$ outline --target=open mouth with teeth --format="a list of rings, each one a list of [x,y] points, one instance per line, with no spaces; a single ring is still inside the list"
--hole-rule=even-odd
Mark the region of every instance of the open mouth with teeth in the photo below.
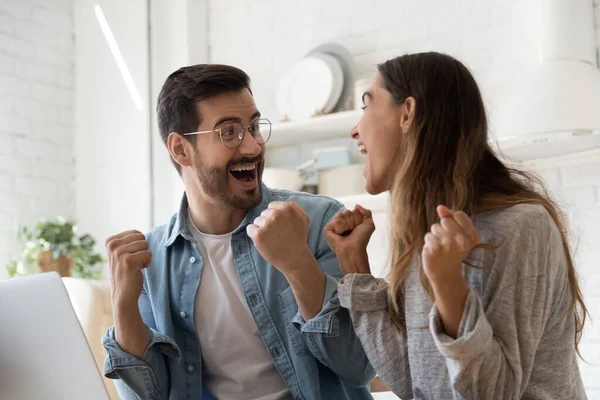
[[[364,144],[360,144],[358,147],[358,150],[361,155],[366,155],[367,153],[366,146]]]
[[[230,168],[229,171],[232,177],[241,182],[246,184],[250,183],[254,183],[257,179],[257,168],[258,164],[243,164],[241,165],[237,165]]]

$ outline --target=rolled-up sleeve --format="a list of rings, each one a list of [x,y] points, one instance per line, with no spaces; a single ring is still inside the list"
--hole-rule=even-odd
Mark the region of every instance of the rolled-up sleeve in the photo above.
[[[181,355],[179,348],[173,340],[151,328],[148,328],[151,334],[151,340],[144,354],[143,360],[138,358],[124,351],[115,340],[114,327],[110,327],[103,338],[102,341],[107,353],[104,365],[104,374],[107,378],[121,380],[114,382],[122,399],[163,399],[164,393],[168,393],[169,380],[166,366],[165,357],[179,359]]]
[[[303,333],[317,333],[324,334],[328,336],[339,336],[339,320],[337,314],[339,310],[339,301],[337,297],[337,280],[327,274],[326,279],[327,279],[326,284],[324,300],[321,311],[314,317],[308,321],[304,320],[300,312],[298,312],[292,320],[292,323]]]
[[[298,311],[291,322],[301,333],[311,354],[323,364],[355,386],[359,387],[368,385],[375,375],[374,371],[367,357],[360,341],[354,331],[348,310],[340,306],[338,295],[338,281],[342,276],[337,258],[328,245],[325,236],[321,234],[316,255],[316,259],[327,276],[324,299],[321,311],[307,322]],[[326,224],[339,212],[344,210],[342,206],[333,206],[325,216],[321,228],[321,232]]]

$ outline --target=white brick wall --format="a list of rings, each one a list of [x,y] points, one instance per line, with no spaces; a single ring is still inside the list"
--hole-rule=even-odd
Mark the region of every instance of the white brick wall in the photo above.
[[[535,7],[534,1],[510,0],[466,0],[459,2],[440,0],[417,1],[377,0],[320,0],[247,2],[240,0],[210,1],[209,33],[210,61],[228,63],[241,67],[251,76],[257,102],[264,115],[277,122],[281,117],[275,108],[275,93],[278,83],[287,69],[312,48],[329,41],[341,42],[354,55],[359,75],[372,74],[374,64],[406,52],[433,50],[447,52],[459,58],[471,68],[480,83],[493,120],[497,99],[502,97],[508,81],[520,79],[536,62],[535,25],[531,23],[531,7]],[[590,157],[557,165],[547,164],[535,167],[547,181],[552,190],[563,202],[571,220],[572,239],[579,243],[577,259],[588,305],[596,324],[589,324],[581,348],[589,364],[580,364],[590,399],[600,398],[600,291],[600,248],[596,245],[600,240],[600,205],[598,201],[600,182],[600,157]],[[268,157],[272,166],[293,167],[310,157],[310,150],[321,145],[347,145],[354,149],[350,140],[337,140],[324,143],[313,143],[271,150]],[[594,0],[597,41],[600,55],[600,0]]]
[[[402,2],[391,0],[367,0],[355,1],[333,0],[324,1],[314,0],[278,2],[274,0],[250,3],[239,0],[209,1],[209,53],[211,62],[229,63],[243,68],[252,78],[257,101],[263,113],[276,122],[283,116],[276,111],[275,98],[276,88],[286,70],[309,50],[326,42],[337,42],[348,48],[355,58],[358,77],[371,75],[375,64],[406,52],[433,50],[447,52],[459,58],[473,70],[480,83],[488,104],[493,114],[496,106],[495,101],[503,95],[508,83],[520,79],[525,71],[531,70],[536,58],[536,43],[530,31],[529,3],[517,0],[465,0],[459,3],[432,0],[425,2]],[[285,160],[280,166],[292,167],[305,160],[306,153],[297,150],[282,149],[268,155],[271,163]],[[238,29],[228,29],[233,23]]]
[[[31,224],[42,217],[51,218],[57,215],[72,216],[74,212],[74,193],[72,179],[74,168],[72,163],[73,135],[72,109],[73,105],[73,68],[74,52],[72,0],[1,0],[0,5],[0,278],[5,277],[5,266],[9,258],[15,255],[15,237],[17,228],[23,224]]]

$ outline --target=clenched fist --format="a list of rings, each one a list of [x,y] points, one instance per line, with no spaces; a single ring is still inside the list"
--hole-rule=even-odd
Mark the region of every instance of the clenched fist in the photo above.
[[[296,260],[310,252],[307,241],[310,217],[300,206],[293,202],[286,202],[276,201],[269,204],[268,208],[247,227],[248,236],[252,239],[259,253],[270,263],[285,275],[295,272],[290,269],[290,261]]]
[[[357,204],[353,210],[348,210],[338,213],[327,225],[323,231],[330,247],[338,258],[342,274],[346,275],[351,273],[366,274],[370,274],[370,268],[368,263],[367,246],[371,237],[375,230],[375,225],[373,220],[371,211]]]
[[[330,248],[339,256],[344,256],[348,254],[354,255],[356,253],[365,251],[371,237],[375,230],[375,225],[373,220],[371,211],[357,204],[353,210],[348,210],[338,213],[327,225],[324,229],[324,233],[328,241]]]
[[[152,256],[149,250],[149,245],[145,237],[141,232],[134,230],[129,230],[112,236],[105,241],[111,275],[111,279],[112,299],[114,307],[133,307],[137,308],[137,303],[143,287],[143,276],[141,271],[150,264]]]
[[[444,206],[439,206],[437,211],[441,221],[433,225],[424,238],[424,246],[422,252],[422,259],[424,272],[433,284],[442,284],[455,281],[457,279],[462,279],[462,263],[467,255],[479,242],[479,235],[473,224],[472,220],[462,211],[453,212]]]

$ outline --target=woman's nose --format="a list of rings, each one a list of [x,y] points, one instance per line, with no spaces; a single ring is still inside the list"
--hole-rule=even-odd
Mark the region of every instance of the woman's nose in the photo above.
[[[350,134],[351,138],[356,139],[358,139],[359,135],[358,128],[358,124],[351,129]]]

